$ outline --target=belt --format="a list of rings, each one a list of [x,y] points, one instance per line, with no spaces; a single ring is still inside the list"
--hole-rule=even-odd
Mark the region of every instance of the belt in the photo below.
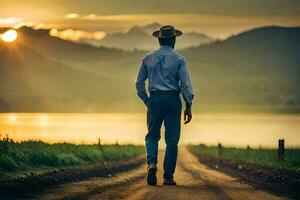
[[[151,91],[150,94],[153,95],[159,95],[170,94],[174,94],[178,95],[180,92],[181,91],[171,90],[164,91],[162,90],[157,90],[155,91]]]

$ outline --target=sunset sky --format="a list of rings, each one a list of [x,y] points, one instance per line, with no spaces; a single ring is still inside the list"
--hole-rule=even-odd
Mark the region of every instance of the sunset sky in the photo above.
[[[53,0],[44,1],[34,0],[13,0],[15,1],[0,0],[0,26],[13,26],[18,27],[24,25],[30,25],[39,28],[54,28],[60,30],[71,29],[79,30],[86,34],[97,34],[99,39],[107,33],[126,30],[134,25],[144,25],[155,22],[162,24],[173,24],[184,31],[192,31],[203,32],[214,37],[220,38],[224,38],[241,31],[255,27],[269,25],[296,26],[300,26],[300,0],[205,0],[201,1],[197,0],[151,0],[146,1],[136,0]]]

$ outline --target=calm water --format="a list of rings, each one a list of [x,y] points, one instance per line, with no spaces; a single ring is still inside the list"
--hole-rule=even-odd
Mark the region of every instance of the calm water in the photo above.
[[[114,143],[117,141],[121,144],[126,143],[143,144],[146,131],[145,114],[60,114],[34,113],[4,113],[0,115],[0,133],[2,136],[7,134],[12,138],[16,140],[39,139],[50,142],[60,142],[65,141],[79,143],[96,143],[99,137],[103,143]],[[248,144],[256,147],[260,145],[270,147],[276,146],[278,138],[286,138],[286,146],[300,146],[300,115],[288,115],[268,114],[269,115],[256,114],[195,114],[192,123],[187,125],[182,125],[182,129],[181,144],[192,143],[197,143],[216,144],[220,142],[226,145],[244,146]]]

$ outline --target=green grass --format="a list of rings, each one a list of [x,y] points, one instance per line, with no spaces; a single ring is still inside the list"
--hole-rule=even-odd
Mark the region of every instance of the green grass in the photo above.
[[[68,167],[72,167],[86,165],[104,161],[125,160],[136,156],[144,152],[144,146],[124,145],[117,145],[119,144],[111,145],[79,145],[67,143],[62,143],[50,144],[40,141],[32,141],[16,142],[8,138],[0,138],[0,179],[9,179],[27,175],[33,173],[42,173],[53,170]]]
[[[240,148],[226,147],[222,147],[221,150],[222,159],[226,160],[241,161],[258,165],[263,166],[269,166],[278,169],[285,169],[292,170],[300,172],[300,148],[286,149],[285,152],[285,161],[279,161],[277,155],[277,149],[263,149],[265,148],[257,149],[251,149],[249,150]],[[216,146],[208,146],[202,144],[198,145],[193,145],[189,147],[195,154],[200,155],[205,155],[217,158],[217,151],[218,151]]]

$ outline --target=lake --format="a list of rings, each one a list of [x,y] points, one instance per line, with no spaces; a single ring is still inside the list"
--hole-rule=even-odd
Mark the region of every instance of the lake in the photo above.
[[[145,114],[113,114],[109,113],[99,114],[86,114],[76,113],[72,114],[58,113],[2,113],[0,116],[0,133],[2,137],[6,135],[18,141],[31,139],[51,142],[58,142],[89,143],[96,143],[100,137],[102,143],[113,143],[117,142],[121,144],[129,143],[138,144],[144,144],[144,139],[146,132],[146,118]],[[187,125],[182,125],[181,144],[194,143],[216,144],[220,142],[225,145],[240,146],[244,146],[249,145],[255,147],[261,146],[266,147],[276,147],[279,138],[284,138],[288,147],[300,146],[300,115],[278,114],[194,114],[192,122]]]

